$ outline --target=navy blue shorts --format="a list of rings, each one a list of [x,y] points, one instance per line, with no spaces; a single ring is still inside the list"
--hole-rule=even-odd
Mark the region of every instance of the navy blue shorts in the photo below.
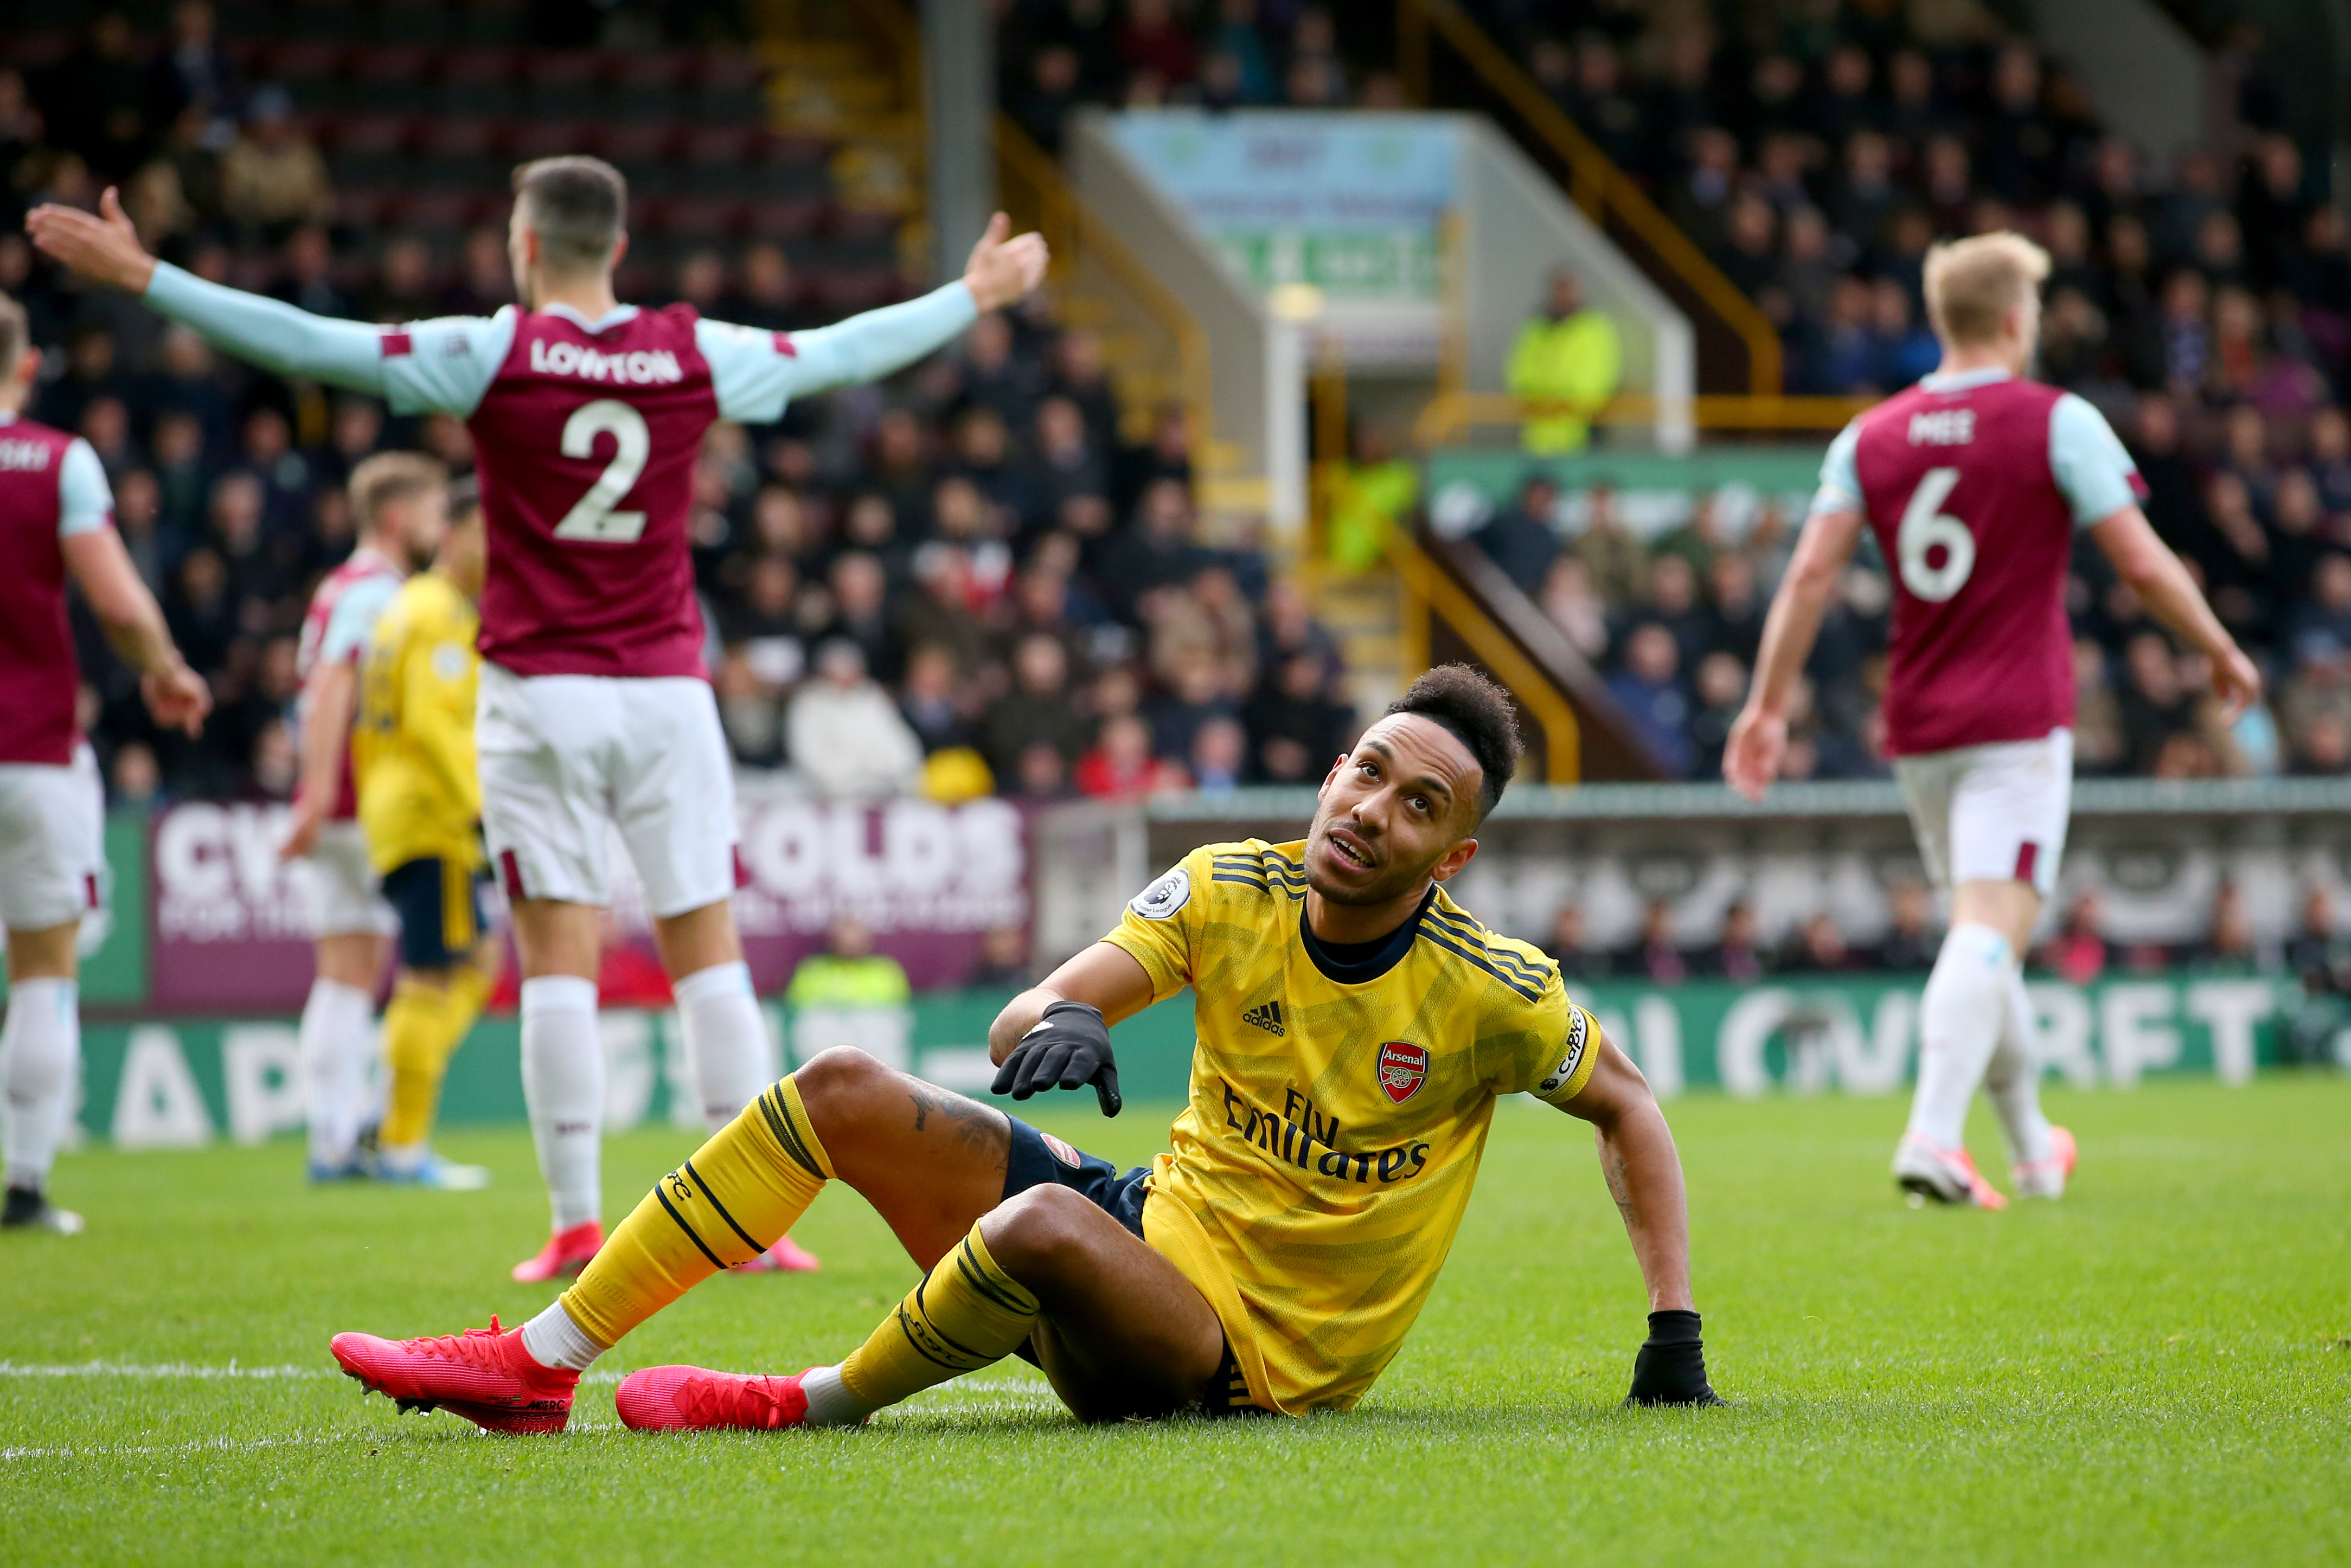
[[[1040,1132],[1017,1117],[1008,1117],[1011,1136],[1003,1199],[1051,1181],[1080,1192],[1140,1239],[1144,1234],[1142,1215],[1150,1168],[1137,1166],[1121,1175],[1112,1162],[1081,1152],[1061,1139]]]
[[[404,863],[381,877],[381,892],[396,911],[400,919],[399,962],[405,969],[424,971],[445,970],[468,960],[483,929],[476,876],[460,864],[439,857],[423,857]]]

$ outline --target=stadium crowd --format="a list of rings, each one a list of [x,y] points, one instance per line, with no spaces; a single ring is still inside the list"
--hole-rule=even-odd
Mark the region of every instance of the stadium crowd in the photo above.
[[[1169,411],[1134,442],[1092,334],[1061,330],[1042,307],[978,324],[962,346],[881,389],[832,396],[766,429],[716,428],[701,458],[694,535],[713,675],[738,761],[792,772],[818,793],[1132,796],[1157,790],[1308,778],[1352,737],[1334,645],[1250,548],[1203,545],[1190,499],[1190,431]],[[327,166],[269,83],[234,82],[206,6],[179,6],[172,37],[141,37],[109,12],[69,56],[38,73],[0,68],[0,289],[26,305],[45,362],[31,417],[87,436],[108,469],[126,543],[219,705],[202,741],[156,732],[129,678],[83,617],[84,715],[118,804],[174,794],[285,796],[293,785],[297,638],[310,586],[351,546],[343,478],[370,452],[414,445],[467,468],[469,438],[455,420],[401,420],[372,401],[247,370],[122,296],[83,291],[26,246],[21,213],[43,200],[90,205],[102,183],[120,182],[141,233],[168,259],[327,315],[382,322],[495,310],[513,298],[501,234],[485,230],[445,263],[403,233],[336,231]],[[774,246],[686,254],[645,304],[682,298],[719,318],[784,330],[811,324]]]

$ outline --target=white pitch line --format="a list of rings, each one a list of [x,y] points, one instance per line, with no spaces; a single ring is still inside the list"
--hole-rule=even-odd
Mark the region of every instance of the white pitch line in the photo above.
[[[96,1361],[78,1364],[37,1365],[0,1361],[0,1376],[54,1378],[80,1377],[113,1377],[161,1380],[247,1379],[298,1379],[334,1376],[332,1369],[303,1366],[239,1366],[235,1361],[225,1366],[183,1363],[140,1365]]]
[[[221,1438],[174,1444],[26,1447],[0,1449],[0,1460],[53,1458],[87,1458],[187,1454],[214,1451],[235,1452],[293,1446],[316,1446],[371,1440],[362,1433],[239,1439]]]

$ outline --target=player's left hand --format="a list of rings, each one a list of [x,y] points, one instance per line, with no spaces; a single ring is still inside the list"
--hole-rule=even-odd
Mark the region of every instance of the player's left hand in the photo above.
[[[1043,281],[1050,256],[1043,236],[1033,232],[1012,238],[1009,216],[998,211],[991,219],[987,230],[972,250],[962,280],[983,312],[1017,303]]]
[[[1681,1405],[1717,1406],[1727,1404],[1711,1389],[1705,1368],[1699,1314],[1692,1310],[1665,1310],[1649,1314],[1650,1333],[1637,1355],[1632,1384],[1625,1401],[1628,1406]]]
[[[156,260],[144,249],[112,186],[103,192],[98,216],[57,203],[45,203],[29,213],[25,223],[36,247],[78,274],[97,282],[135,293],[143,293],[153,275]]]
[[[1050,1003],[1039,1023],[1024,1034],[998,1069],[990,1092],[1021,1100],[1055,1086],[1071,1091],[1091,1083],[1096,1090],[1102,1114],[1110,1118],[1118,1115],[1123,1104],[1107,1024],[1099,1010],[1089,1004],[1064,999]]]

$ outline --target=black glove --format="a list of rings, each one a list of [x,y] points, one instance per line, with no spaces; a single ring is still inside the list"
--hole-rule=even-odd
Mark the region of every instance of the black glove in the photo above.
[[[1649,1334],[1638,1354],[1629,1395],[1625,1402],[1629,1406],[1677,1405],[1717,1406],[1726,1404],[1710,1387],[1704,1365],[1699,1314],[1690,1310],[1666,1310],[1649,1314]]]
[[[1123,1106],[1108,1027],[1100,1011],[1090,1004],[1062,999],[1048,1005],[1040,1021],[1025,1034],[998,1069],[990,1092],[1021,1100],[1055,1086],[1070,1091],[1090,1083],[1095,1087],[1102,1116],[1114,1118]]]

